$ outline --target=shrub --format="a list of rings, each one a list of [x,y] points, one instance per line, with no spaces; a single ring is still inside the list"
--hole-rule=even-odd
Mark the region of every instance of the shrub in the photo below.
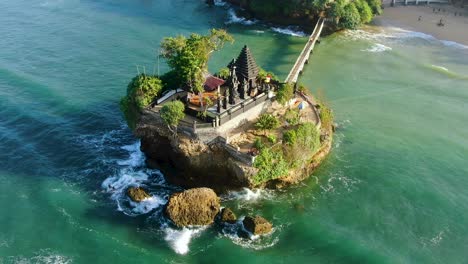
[[[305,148],[314,152],[319,148],[320,144],[320,136],[319,132],[313,123],[305,123],[300,125],[299,125],[297,129],[296,130],[296,145],[300,146],[303,148]]]
[[[155,76],[152,76],[144,74],[140,74],[133,78],[131,82],[127,85],[127,93],[128,103],[132,103],[140,109],[142,109],[152,103],[154,99],[158,96],[162,89],[162,83],[160,79]]]
[[[258,150],[260,150],[264,148],[265,146],[261,138],[256,138],[254,142],[254,147]]]
[[[285,120],[292,126],[294,126],[300,123],[300,114],[299,109],[295,108],[296,109],[288,109],[285,114]]]
[[[137,119],[139,115],[139,111],[153,102],[153,101],[160,93],[162,89],[162,83],[160,79],[154,76],[143,74],[141,74],[134,77],[128,85],[127,88],[127,94],[120,101],[120,108],[127,122],[128,126],[132,129],[134,129],[136,125]]]
[[[279,120],[274,116],[270,114],[262,114],[258,119],[255,125],[257,129],[260,129],[264,131],[276,128],[279,126]]]
[[[279,88],[276,95],[276,98],[279,103],[284,105],[285,104],[291,99],[293,98],[294,94],[294,88],[292,84],[282,84]]]
[[[285,131],[283,135],[283,141],[288,145],[294,145],[296,143],[297,137],[295,130],[287,130],[289,131]]]
[[[135,129],[137,122],[138,117],[139,115],[139,111],[136,106],[132,103],[131,104],[129,97],[125,96],[121,99],[120,104],[120,109],[124,115],[125,118],[130,129]]]
[[[269,148],[265,148],[260,151],[260,154],[256,158],[254,163],[254,167],[260,169],[257,175],[253,176],[252,180],[256,184],[260,184],[266,182],[270,180],[276,179],[287,174],[288,172],[288,166],[282,155],[281,151],[275,151]]]
[[[275,135],[268,135],[267,138],[269,142],[273,144],[276,143],[277,139]]]
[[[295,129],[287,130],[283,135],[283,139],[285,143],[283,146],[284,157],[289,163],[293,168],[296,164],[300,164],[304,159],[308,158],[316,152],[320,146],[320,135],[314,124],[310,123],[305,123],[300,125]]]
[[[332,125],[334,119],[334,115],[332,110],[324,103],[322,103],[324,102],[320,103],[320,117],[322,125],[323,128],[329,129]]]

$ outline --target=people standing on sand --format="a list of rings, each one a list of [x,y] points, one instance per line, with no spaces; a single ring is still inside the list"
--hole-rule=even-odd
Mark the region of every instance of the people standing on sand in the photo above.
[[[423,16],[419,16],[418,21],[421,21],[422,17]]]

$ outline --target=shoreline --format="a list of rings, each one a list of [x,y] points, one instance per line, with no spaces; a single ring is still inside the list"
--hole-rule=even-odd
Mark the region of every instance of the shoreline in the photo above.
[[[389,1],[384,1],[385,8],[382,15],[375,18],[372,24],[376,26],[387,27],[397,27],[430,35],[439,40],[444,41],[455,42],[468,48],[468,35],[465,30],[468,28],[468,8],[462,8],[451,5],[437,5],[433,4],[429,5],[409,6],[398,6],[392,7],[389,5]],[[440,26],[436,25],[442,20],[444,26]]]

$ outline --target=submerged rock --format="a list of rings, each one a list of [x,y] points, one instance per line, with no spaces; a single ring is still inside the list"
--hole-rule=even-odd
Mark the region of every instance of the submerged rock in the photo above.
[[[135,202],[140,202],[146,199],[151,197],[143,188],[139,187],[129,187],[131,188],[127,189],[127,195],[129,198]]]
[[[190,189],[183,192],[173,194],[169,199],[169,201],[166,207],[166,214],[178,227],[182,227],[192,225],[208,225],[214,222],[215,217],[219,213],[220,207],[219,198],[213,190],[208,188],[193,188],[195,189]]]
[[[270,233],[272,229],[272,224],[269,222],[264,218],[260,216],[257,216],[253,217],[247,216],[243,221],[244,228],[248,231],[255,235],[260,235]]]
[[[236,216],[230,208],[223,208],[220,215],[221,221],[224,222],[230,223],[232,224],[236,222],[237,218]]]

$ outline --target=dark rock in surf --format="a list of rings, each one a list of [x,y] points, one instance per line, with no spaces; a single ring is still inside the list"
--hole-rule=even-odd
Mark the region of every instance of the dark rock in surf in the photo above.
[[[236,222],[237,221],[237,217],[236,216],[230,208],[223,208],[220,214],[220,218],[221,222],[224,222],[232,224]]]
[[[143,188],[139,187],[129,187],[131,188],[127,189],[127,196],[132,200],[135,202],[140,202],[151,197]]]
[[[244,228],[251,233],[255,235],[261,235],[270,233],[272,229],[272,224],[269,222],[264,218],[260,216],[257,216],[253,217],[247,216],[243,221]]]
[[[182,227],[194,225],[198,226],[203,225],[208,225],[213,223],[216,216],[219,212],[220,206],[219,198],[213,190],[208,188],[196,188],[173,194],[169,199],[169,201],[166,207],[166,214],[178,227]]]

